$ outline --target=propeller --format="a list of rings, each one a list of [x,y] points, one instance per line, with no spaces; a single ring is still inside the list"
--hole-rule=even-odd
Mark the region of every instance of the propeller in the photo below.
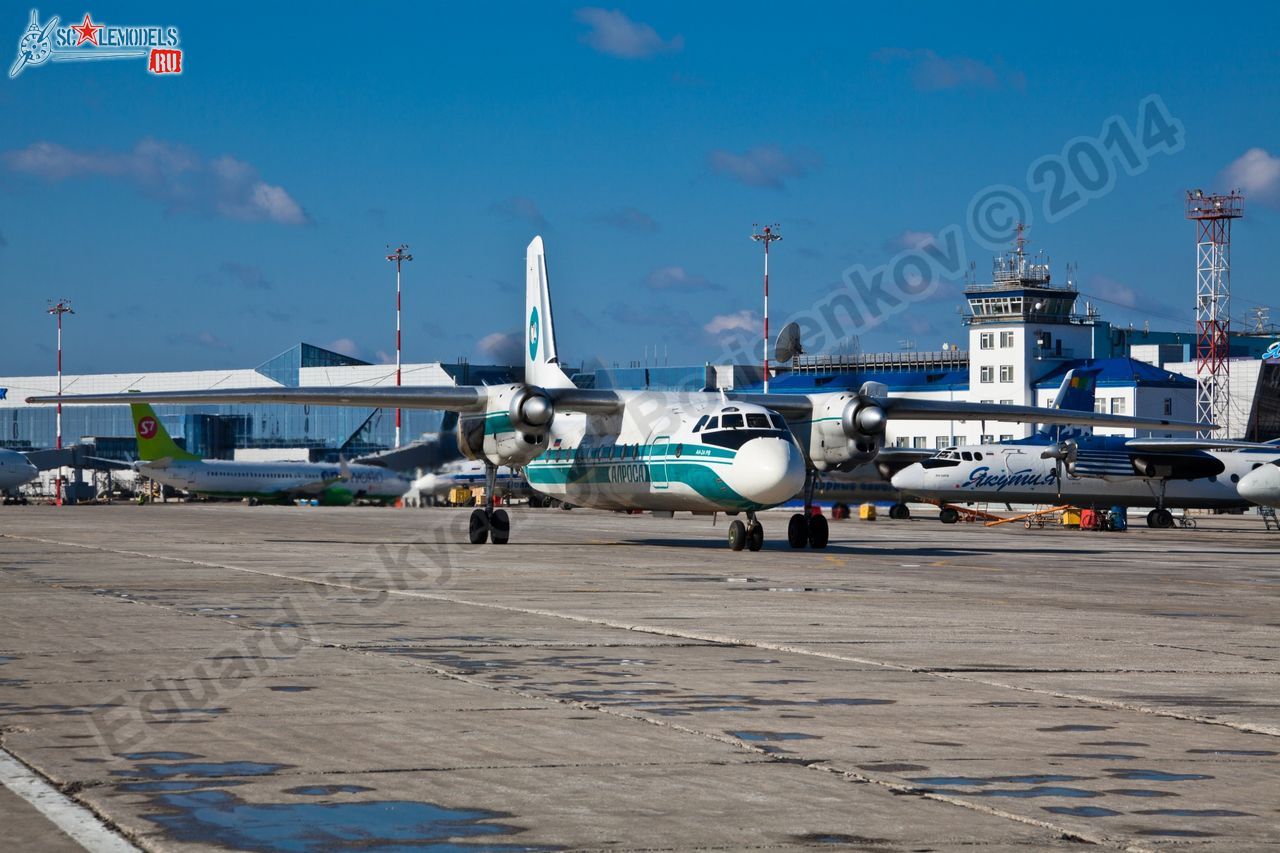
[[[1055,481],[1057,496],[1060,502],[1062,496],[1062,490],[1061,486],[1064,468],[1069,472],[1076,462],[1078,450],[1078,445],[1076,441],[1069,439],[1059,442],[1041,453],[1041,459],[1055,459]]]

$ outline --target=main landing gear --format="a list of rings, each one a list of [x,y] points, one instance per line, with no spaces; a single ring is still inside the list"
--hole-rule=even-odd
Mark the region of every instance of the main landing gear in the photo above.
[[[764,534],[762,525],[757,519],[754,512],[746,512],[748,523],[736,519],[729,524],[728,535],[729,548],[734,551],[740,551],[745,548],[753,552],[761,550],[764,540]]]
[[[788,525],[788,544],[796,550],[808,546],[814,549],[825,549],[829,538],[829,528],[827,520],[821,513],[813,514],[813,496],[817,482],[816,472],[810,469],[806,474],[804,493],[804,512],[792,515]]]
[[[1168,481],[1162,479],[1160,483],[1159,494],[1157,498],[1156,508],[1149,512],[1147,518],[1147,527],[1166,529],[1174,526],[1174,518],[1171,512],[1164,508],[1165,495]]]
[[[497,467],[486,463],[486,485],[484,501],[484,507],[475,509],[469,519],[469,540],[471,544],[483,544],[490,538],[494,544],[507,544],[510,532],[510,523],[508,515],[504,509],[494,509]]]

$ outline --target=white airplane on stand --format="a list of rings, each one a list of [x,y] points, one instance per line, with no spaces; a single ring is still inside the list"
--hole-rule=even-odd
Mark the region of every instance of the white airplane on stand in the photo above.
[[[728,530],[730,548],[759,550],[765,535],[756,513],[789,500],[804,488],[805,512],[790,517],[787,539],[792,548],[827,546],[827,519],[810,514],[816,473],[851,468],[873,461],[883,445],[885,426],[890,418],[1068,423],[1137,428],[1195,427],[1170,420],[1048,410],[1034,407],[891,398],[885,385],[867,381],[860,390],[799,394],[637,391],[577,388],[562,368],[557,348],[542,238],[536,236],[526,251],[525,382],[498,386],[263,388],[63,396],[63,404],[149,402],[194,404],[263,403],[420,408],[459,412],[458,445],[466,457],[486,463],[486,494],[493,495],[499,466],[522,466],[533,489],[572,505],[607,509],[745,513],[748,522],[734,519]],[[489,505],[472,513],[468,539],[473,543],[507,543],[511,524],[506,511]],[[56,403],[58,397],[37,397],[31,402]]]

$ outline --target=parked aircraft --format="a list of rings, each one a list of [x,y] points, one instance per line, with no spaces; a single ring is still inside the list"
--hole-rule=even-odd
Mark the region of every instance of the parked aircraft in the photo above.
[[[487,494],[492,494],[499,466],[523,466],[532,488],[572,505],[610,509],[745,513],[748,522],[734,519],[728,530],[730,548],[759,550],[765,537],[755,512],[787,501],[804,487],[806,511],[790,517],[787,542],[793,547],[825,548],[829,536],[826,519],[809,514],[818,472],[852,468],[876,459],[889,418],[1042,422],[1159,428],[1196,426],[1163,419],[1058,412],[1032,407],[889,397],[883,383],[867,382],[857,391],[786,394],[638,391],[577,388],[560,366],[542,238],[536,237],[528,246],[526,259],[525,382],[498,386],[263,388],[63,396],[63,404],[145,401],[172,403],[294,403],[438,409],[459,412],[459,445],[465,456],[486,463]],[[510,521],[505,511],[489,505],[472,513],[468,538],[473,543],[508,542]],[[56,403],[57,397],[37,397],[32,402]]]
[[[1238,509],[1249,505],[1237,486],[1250,471],[1280,456],[1280,447],[1256,443],[1189,439],[1152,439],[1086,435],[1055,441],[1042,433],[1024,440],[946,448],[933,457],[903,469],[893,477],[893,485],[911,496],[953,503],[993,502],[1047,504],[1053,502],[1085,507],[1155,507],[1147,515],[1148,527],[1172,527],[1174,520],[1168,508]],[[944,507],[939,518],[946,524],[959,520],[955,510]]]
[[[171,438],[149,404],[132,402],[131,408],[139,450],[138,472],[167,486],[208,497],[243,498],[264,502],[290,502],[300,499],[315,499],[326,505],[347,505],[359,500],[389,504],[404,496],[410,489],[410,481],[383,467],[342,463],[338,465],[295,462],[265,462],[206,460],[179,447]]]
[[[0,493],[7,492],[34,479],[39,472],[36,466],[32,465],[23,454],[7,449],[0,449]]]

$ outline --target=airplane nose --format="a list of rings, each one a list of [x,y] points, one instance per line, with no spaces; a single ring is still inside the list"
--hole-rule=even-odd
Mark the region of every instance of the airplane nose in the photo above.
[[[762,505],[775,505],[789,500],[803,489],[805,477],[805,467],[801,452],[791,441],[777,438],[753,438],[742,445],[733,464],[734,476],[732,485],[738,493],[749,500]]]
[[[907,466],[893,475],[890,480],[893,487],[901,491],[907,491],[920,487],[922,480],[922,474],[923,470],[918,463]]]
[[[1273,464],[1268,464],[1255,469],[1241,479],[1237,486],[1238,492],[1242,498],[1256,504],[1273,506],[1280,505],[1280,468]]]

